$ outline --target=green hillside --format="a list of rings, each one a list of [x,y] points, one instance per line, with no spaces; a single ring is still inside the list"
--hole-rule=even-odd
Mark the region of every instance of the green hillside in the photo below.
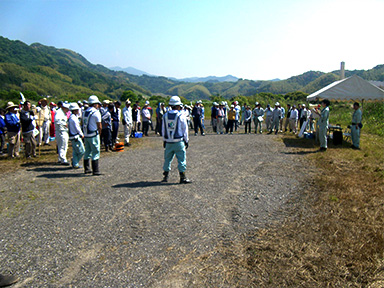
[[[102,98],[120,99],[125,91],[131,91],[137,95],[148,97],[154,95],[179,95],[189,100],[204,99],[209,99],[214,95],[225,99],[229,99],[240,96],[252,96],[259,93],[285,94],[300,91],[311,93],[339,79],[338,71],[327,73],[311,71],[279,81],[257,81],[241,79],[235,82],[204,82],[194,83],[177,81],[164,77],[144,76],[138,76],[119,71],[113,71],[101,65],[95,65],[91,63],[81,55],[68,49],[59,49],[36,43],[31,45],[27,45],[20,41],[13,41],[0,36],[0,99],[10,99],[10,95],[18,95],[19,90],[31,97],[37,98],[41,95],[49,95],[69,99],[84,98],[94,93]],[[363,70],[345,71],[347,77],[356,74],[368,80],[384,81],[384,65],[379,65],[367,71]]]

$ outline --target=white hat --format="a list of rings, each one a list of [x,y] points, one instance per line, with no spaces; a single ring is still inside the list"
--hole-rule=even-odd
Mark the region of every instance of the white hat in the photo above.
[[[306,107],[306,105],[304,104],[302,104],[302,107]]]
[[[66,108],[69,109],[70,108],[70,104],[67,103],[63,103],[62,106],[62,108]]]
[[[181,99],[180,101],[180,97],[176,96],[172,96],[170,99],[169,104],[171,106],[177,106],[182,104]]]
[[[280,104],[281,103],[277,102],[276,101],[275,106],[279,106]]]
[[[229,107],[234,108],[235,106],[233,104]]]
[[[127,104],[131,104],[131,101],[130,100],[126,100],[125,104],[126,103]]]
[[[149,105],[151,103],[149,101],[145,101],[145,105]]]
[[[88,99],[88,103],[91,104],[101,104],[97,96],[95,95],[91,95]]]
[[[71,111],[75,110],[79,110],[80,109],[77,103],[71,103],[69,106],[69,110]],[[66,105],[65,103],[64,105]]]
[[[259,104],[259,102],[255,102],[255,105],[258,106]]]

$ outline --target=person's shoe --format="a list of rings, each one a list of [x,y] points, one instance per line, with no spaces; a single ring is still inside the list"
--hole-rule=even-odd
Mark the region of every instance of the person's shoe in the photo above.
[[[275,133],[275,135],[279,132],[276,130]]]
[[[328,149],[324,147],[320,147],[319,151],[322,152],[324,152]]]
[[[44,146],[50,146],[52,145],[48,143],[44,143]]]
[[[132,145],[130,143],[126,143],[125,146],[130,147]]]
[[[194,136],[198,136],[198,133],[195,133]]]
[[[360,150],[360,148],[353,145],[350,147],[355,150]]]
[[[165,171],[164,170],[163,175],[164,176],[161,182],[163,183],[167,183],[168,181],[169,171]]]
[[[68,166],[70,166],[70,163],[67,161],[63,161],[62,163],[61,161],[61,165]]]
[[[97,176],[102,175],[99,170],[99,159],[95,160],[92,160],[92,165],[93,175]]]
[[[202,133],[202,136],[205,136],[205,133]]]
[[[92,171],[90,168],[90,161],[89,159],[85,159],[83,160],[84,166],[84,172],[85,174],[89,174],[93,172]]]
[[[0,287],[4,287],[9,286],[19,281],[19,280],[16,276],[12,275],[1,275],[0,273]]]
[[[185,172],[180,172],[180,184],[188,184],[193,182],[187,178],[185,174]]]

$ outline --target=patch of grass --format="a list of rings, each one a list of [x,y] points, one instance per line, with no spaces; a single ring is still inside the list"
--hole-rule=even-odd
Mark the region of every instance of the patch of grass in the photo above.
[[[366,134],[362,136],[362,150],[355,150],[348,148],[349,145],[330,147],[326,153],[313,153],[319,148],[292,136],[284,136],[283,142],[297,154],[305,155],[308,165],[317,165],[318,173],[309,176],[314,180],[314,184],[304,192],[293,218],[287,220],[283,225],[259,230],[246,236],[240,241],[236,241],[218,248],[212,255],[201,264],[202,278],[209,283],[215,276],[220,275],[224,286],[233,287],[383,287],[384,271],[384,179],[383,175],[384,159],[384,142],[382,137]]]

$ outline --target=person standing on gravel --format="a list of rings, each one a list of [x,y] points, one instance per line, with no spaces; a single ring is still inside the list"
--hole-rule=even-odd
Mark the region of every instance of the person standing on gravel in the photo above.
[[[80,121],[79,117],[81,109],[77,103],[71,103],[69,109],[72,113],[68,121],[69,135],[69,139],[71,140],[73,153],[72,154],[72,167],[75,169],[79,169],[80,167],[79,163],[85,152],[84,144],[83,143],[82,139],[84,139],[84,136],[82,131],[80,127]]]
[[[259,133],[262,134],[262,125],[264,113],[264,109],[262,108],[260,103],[256,102],[255,104],[256,106],[254,110],[253,111],[255,126],[255,134],[257,134],[257,130],[259,129]]]
[[[281,109],[278,107],[280,106],[279,102],[276,102],[275,105],[275,107],[272,112],[272,123],[270,131],[268,134],[271,134],[273,129],[275,130],[275,136],[278,133],[281,116]]]
[[[32,110],[31,109],[31,104],[28,100],[24,102],[24,107],[20,112],[20,118],[22,129],[23,140],[25,144],[25,155],[28,160],[32,157],[36,157],[36,141],[34,133],[35,128],[36,130],[35,123],[35,116]]]
[[[101,132],[102,127],[101,120],[101,115],[99,111],[101,104],[97,96],[92,95],[88,98],[89,108],[84,112],[83,121],[83,128],[85,140],[84,168],[85,174],[89,174],[93,172],[93,175],[97,176],[101,174],[99,170],[100,146],[100,139],[99,135]],[[90,168],[90,159],[92,159],[92,171]]]
[[[204,113],[200,105],[200,101],[197,101],[195,104],[194,108],[192,110],[193,123],[194,123],[195,136],[197,136],[200,127],[201,136],[205,136],[204,130],[202,122],[203,117],[203,113]]]
[[[8,140],[8,157],[12,158],[19,157],[20,143],[20,130],[21,126],[19,116],[18,118],[17,111],[18,105],[16,105],[12,102],[8,102],[7,105],[6,110],[8,111],[5,115],[5,122],[7,130]]]
[[[67,113],[69,110],[69,104],[65,103],[63,103],[60,109],[59,108],[55,114],[55,118],[54,122],[55,124],[55,132],[57,144],[58,152],[59,156],[58,157],[58,163],[64,165],[70,165],[67,160],[66,153],[67,155],[69,137],[68,130],[68,122]]]
[[[293,105],[291,111],[290,109],[289,117],[290,129],[295,135],[297,132],[297,128],[298,114],[298,110],[297,110],[295,105]]]
[[[124,141],[125,146],[130,146],[132,145],[128,142],[131,134],[133,121],[132,123],[132,113],[131,102],[130,100],[126,100],[125,105],[126,105],[123,109],[123,116],[122,123],[124,126]]]
[[[188,146],[189,139],[188,134],[188,124],[184,113],[180,113],[182,102],[178,96],[172,96],[168,104],[173,108],[165,114],[163,118],[162,132],[165,150],[164,153],[163,178],[162,182],[168,182],[169,172],[171,169],[171,164],[175,155],[178,161],[178,168],[180,176],[180,184],[187,184],[193,182],[187,178],[185,174],[186,168],[186,150]]]

